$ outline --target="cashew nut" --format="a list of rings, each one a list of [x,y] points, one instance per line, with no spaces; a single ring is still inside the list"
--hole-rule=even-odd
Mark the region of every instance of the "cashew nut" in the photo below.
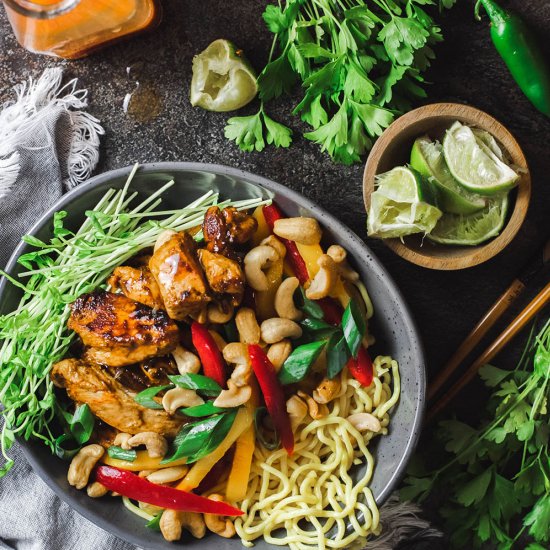
[[[181,407],[190,407],[200,405],[204,403],[204,401],[201,397],[197,395],[196,391],[179,387],[175,387],[175,388],[168,390],[163,397],[162,402],[163,407],[169,414],[173,414]]]
[[[226,345],[223,351],[223,357],[227,362],[236,365],[231,375],[231,380],[238,386],[247,386],[252,370],[248,353],[247,345],[239,342],[234,342]]]
[[[183,347],[178,345],[174,351],[172,352],[172,356],[176,364],[179,373],[183,375],[184,374],[191,373],[195,374],[199,372],[201,365],[199,358],[193,353]]]
[[[155,242],[153,251],[155,252],[164,244],[174,235],[177,233],[174,230],[166,229],[159,234]]]
[[[190,317],[194,320],[201,324],[206,324],[207,320],[208,320],[207,307],[205,306],[197,312],[189,314]]]
[[[291,353],[292,351],[292,346],[289,340],[285,339],[271,345],[267,351],[267,355],[275,370],[277,372],[281,369],[284,363]]]
[[[324,378],[321,382],[313,392],[313,398],[317,403],[322,404],[326,404],[333,400],[339,394],[341,387],[341,383],[339,377],[332,379]]]
[[[204,520],[208,529],[222,537],[226,538],[230,538],[234,536],[236,532],[234,525],[231,519],[212,514],[204,514]],[[216,494],[211,494],[207,498],[218,502],[223,501],[223,496]]]
[[[329,412],[327,405],[318,403],[309,395],[302,391],[298,391],[298,396],[305,400],[307,404],[308,410],[309,415],[314,419],[319,419],[328,416]]]
[[[320,242],[322,235],[322,231],[318,223],[314,218],[304,217],[295,217],[293,218],[284,218],[275,221],[273,231],[279,237],[306,245],[314,245]]]
[[[213,403],[214,406],[224,408],[230,408],[237,407],[244,404],[251,398],[252,392],[251,386],[247,385],[239,386],[230,378],[227,383],[228,385],[228,389],[222,391]]]
[[[308,407],[306,403],[299,397],[296,395],[294,395],[286,401],[286,409],[289,415],[291,424],[292,431],[295,432],[299,425],[304,421],[308,414]]]
[[[352,282],[356,282],[359,278],[359,274],[354,270],[350,267],[346,261],[347,253],[345,249],[339,245],[331,245],[327,251],[327,255],[331,257],[337,265],[337,269],[340,275],[343,279]]]
[[[248,252],[244,259],[244,266],[246,278],[249,285],[255,290],[260,291],[264,291],[269,289],[269,281],[265,272],[271,265],[280,260],[280,256],[272,246],[261,245],[254,248]]]
[[[145,469],[147,470],[143,470],[139,471],[138,476],[138,477],[145,478],[149,475],[156,471],[155,469]]]
[[[286,338],[299,338],[302,334],[302,329],[297,323],[289,319],[277,318],[273,318],[263,321],[260,328],[261,330],[261,337],[264,342],[271,344],[278,342]]]
[[[219,350],[222,351],[227,344],[226,342],[220,334],[213,330],[209,330],[209,332],[213,338]]]
[[[317,300],[329,296],[338,280],[338,269],[333,259],[325,253],[319,257],[317,263],[320,268],[306,291],[306,297],[312,300]]]
[[[284,258],[286,254],[286,248],[282,242],[274,235],[269,235],[268,237],[263,239],[259,244],[262,245],[271,246],[278,254],[280,259]]]
[[[125,450],[130,450],[132,446],[128,445],[128,441],[132,436],[131,434],[122,432],[117,434],[113,442],[113,446],[118,446]]]
[[[87,495],[91,498],[99,498],[104,496],[110,491],[105,486],[98,482],[94,481],[86,487]]]
[[[128,440],[128,444],[133,448],[141,445],[145,445],[149,456],[152,458],[164,457],[168,450],[168,444],[165,438],[160,434],[153,432],[140,432]]]
[[[371,431],[377,433],[381,430],[381,424],[379,419],[369,413],[358,413],[350,415],[347,419],[358,431],[362,432],[367,431]]]
[[[191,512],[183,512],[167,509],[162,515],[160,521],[160,526],[161,532],[167,541],[178,541],[181,537],[183,527],[186,529],[196,538],[203,538],[206,532],[205,523],[202,514]]]
[[[294,302],[294,293],[300,284],[298,279],[295,277],[289,277],[282,282],[277,290],[275,295],[274,306],[279,317],[289,319],[295,321],[299,321],[302,317],[302,312],[297,309]]]
[[[157,484],[165,484],[173,482],[183,478],[187,473],[189,469],[187,466],[175,466],[171,467],[160,469],[153,472],[147,476],[148,481]]]
[[[235,321],[241,342],[247,344],[258,344],[260,340],[261,334],[260,328],[257,321],[255,313],[251,308],[240,308],[235,317]]]
[[[104,448],[98,444],[92,444],[84,447],[74,456],[69,467],[68,474],[68,481],[70,485],[74,486],[78,489],[83,489],[87,484],[92,470],[104,453]]]
[[[153,505],[139,501],[138,500],[138,504],[139,508],[151,515],[156,515],[164,510],[163,508]]]
[[[223,324],[228,322],[232,319],[233,315],[234,309],[233,305],[229,304],[222,304],[215,302],[210,304],[207,308],[207,314],[208,322],[216,324]]]

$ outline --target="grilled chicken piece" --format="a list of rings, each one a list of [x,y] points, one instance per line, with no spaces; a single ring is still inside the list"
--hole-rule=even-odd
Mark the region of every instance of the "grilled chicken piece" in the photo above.
[[[183,418],[172,417],[163,410],[156,410],[147,408],[140,405],[133,399],[134,394],[128,391],[110,375],[107,370],[98,365],[77,359],[66,359],[54,364],[51,373],[51,378],[55,385],[66,389],[68,395],[74,402],[87,404],[90,408],[92,413],[107,424],[123,432],[134,434],[141,432],[150,431],[172,437],[176,435],[184,422]]]
[[[148,267],[141,267],[121,266],[116,268],[107,282],[111,286],[113,290],[119,290],[126,296],[131,299],[155,309],[164,309],[164,304],[160,294],[160,290],[156,281]]]
[[[177,366],[170,356],[164,356],[162,357],[156,357],[143,362],[121,368],[109,368],[109,373],[114,379],[122,384],[127,389],[132,391],[139,392],[149,387],[153,386],[166,385],[171,383],[167,375],[178,374]]]
[[[209,285],[213,292],[220,295],[229,295],[232,305],[237,306],[241,303],[244,292],[245,284],[245,277],[243,271],[240,266],[236,261],[219,254],[211,252],[206,249],[199,249],[198,252],[200,262],[203,268]]]
[[[149,262],[150,269],[158,284],[165,308],[172,319],[183,320],[186,316],[198,314],[211,299],[205,278],[197,257],[195,241],[188,233],[176,233],[155,251]]]
[[[68,326],[79,335],[87,348],[85,355],[90,361],[114,367],[129,365],[159,355],[166,355],[176,348],[179,340],[179,329],[164,311],[154,310],[123,295],[102,291],[81,295],[72,305]]]
[[[202,227],[205,240],[207,244],[207,248],[210,252],[219,253],[227,256],[234,257],[233,247],[247,242],[252,236],[257,228],[257,221],[251,216],[232,207],[228,207],[220,211],[219,207],[213,205],[206,212]]]

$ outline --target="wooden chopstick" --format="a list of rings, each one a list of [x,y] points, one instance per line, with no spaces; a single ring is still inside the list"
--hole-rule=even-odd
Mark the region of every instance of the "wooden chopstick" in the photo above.
[[[550,282],[543,289],[513,321],[474,362],[452,388],[443,395],[434,405],[430,407],[426,418],[427,422],[431,422],[456,396],[475,376],[479,369],[485,364],[491,361],[508,342],[540,311],[550,302]]]
[[[522,293],[532,278],[540,272],[548,263],[550,256],[550,240],[543,246],[542,253],[539,249],[534,257],[530,259],[517,277],[484,315],[468,335],[428,387],[427,396],[428,401],[432,401],[436,395],[462,362],[479,343],[500,317],[515,301]]]

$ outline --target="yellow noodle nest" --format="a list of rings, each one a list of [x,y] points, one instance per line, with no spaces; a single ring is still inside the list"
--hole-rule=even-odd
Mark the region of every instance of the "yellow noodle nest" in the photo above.
[[[297,432],[294,453],[290,458],[284,449],[273,452],[256,447],[247,496],[240,506],[246,515],[235,520],[235,528],[244,545],[250,547],[255,539],[263,537],[267,543],[280,546],[287,545],[293,550],[336,549],[348,548],[359,539],[377,533],[379,528],[379,513],[369,486],[374,466],[373,458],[366,446],[374,435],[386,435],[390,418],[389,411],[399,399],[400,383],[398,363],[390,357],[378,356],[374,361],[374,378],[370,388],[364,388],[343,370],[341,393],[329,406],[330,413],[327,417],[313,421]],[[383,429],[377,434],[369,432],[361,434],[346,419],[349,415],[368,411],[380,420]],[[366,464],[365,475],[356,483],[348,474],[353,464]]]

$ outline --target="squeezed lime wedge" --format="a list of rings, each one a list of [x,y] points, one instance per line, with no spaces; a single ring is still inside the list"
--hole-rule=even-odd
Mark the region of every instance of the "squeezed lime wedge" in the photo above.
[[[368,236],[382,238],[393,238],[418,233],[429,233],[435,226],[442,213],[439,209],[429,202],[434,200],[430,185],[416,170],[406,167],[397,167],[392,170],[376,177],[376,189],[371,195],[371,202],[367,219]]]
[[[190,98],[191,104],[211,111],[222,112],[232,111],[240,108],[252,101],[258,92],[257,77],[253,69],[241,52],[229,40],[219,39],[210,44],[204,51],[193,58],[193,75],[191,85]]]
[[[517,173],[500,159],[482,139],[478,139],[470,127],[464,125],[456,121],[447,132],[443,141],[443,151],[445,160],[453,177],[469,191],[485,195],[494,195],[513,188],[517,184],[519,177]]]
[[[437,205],[443,212],[461,214],[469,214],[482,209],[486,204],[486,199],[478,195],[474,195],[463,188],[452,175],[445,161],[441,145],[438,141],[432,142],[428,136],[424,136],[415,140],[411,153],[411,166],[433,183],[437,197]]]
[[[450,214],[446,213],[440,218],[435,227],[427,237],[438,244],[452,245],[473,246],[478,245],[498,235],[505,223],[508,206],[508,195],[503,195],[489,199],[487,207],[475,213],[467,215]]]

